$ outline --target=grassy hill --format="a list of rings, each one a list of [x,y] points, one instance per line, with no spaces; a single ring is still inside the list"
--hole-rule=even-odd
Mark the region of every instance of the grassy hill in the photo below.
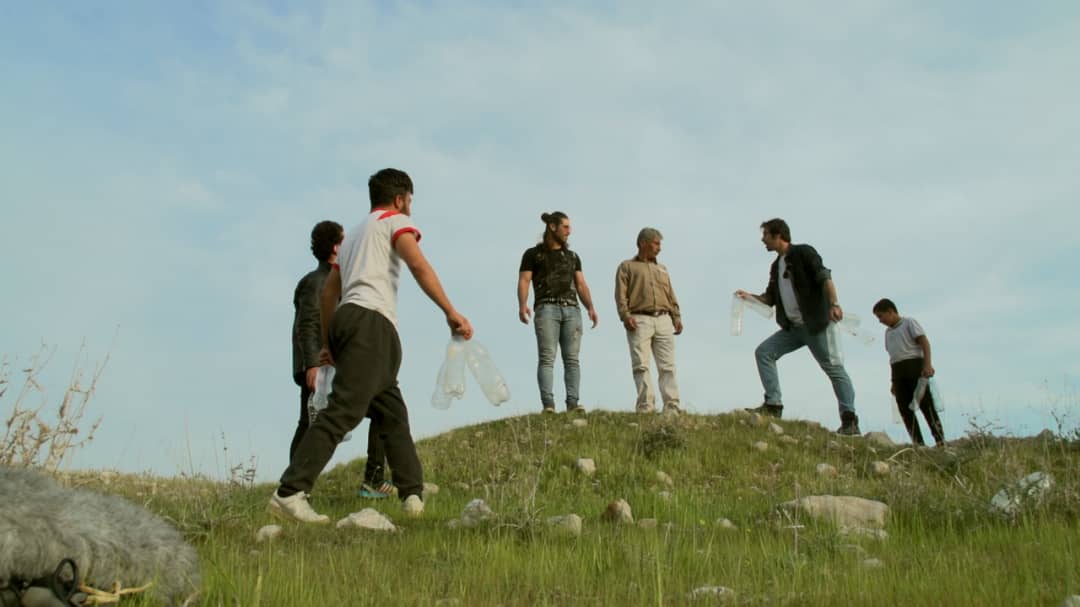
[[[457,429],[418,444],[427,480],[440,486],[420,520],[404,519],[396,500],[368,501],[354,496],[364,469],[360,459],[325,473],[314,490],[313,506],[336,520],[370,505],[388,515],[402,530],[388,533],[286,524],[281,538],[256,544],[255,530],[274,522],[264,510],[272,487],[133,477],[72,481],[126,496],[173,520],[200,549],[204,578],[204,605],[328,605],[353,604],[458,605],[674,605],[686,604],[786,605],[1057,605],[1080,588],[1080,439],[1049,435],[1019,439],[976,434],[938,450],[882,445],[869,439],[840,437],[812,422],[781,420],[782,435],[742,414],[670,418],[595,411],[586,416],[530,415]],[[885,540],[841,535],[834,525],[777,508],[782,502],[817,494],[857,496],[885,502],[891,509]],[[1036,471],[1048,472],[1056,482],[1045,498],[1010,519],[989,511],[990,498],[1002,487]],[[475,529],[447,526],[474,497],[486,500],[496,517]],[[599,517],[610,501],[625,498],[637,519],[656,519],[655,527],[606,523]],[[545,523],[548,517],[573,513],[584,519],[581,536],[560,532]],[[597,471],[591,478],[576,470],[577,458],[593,458]],[[694,590],[722,585],[734,592],[718,595]],[[836,475],[817,472],[822,462],[836,467]],[[888,463],[887,475],[874,470],[873,462]],[[670,484],[658,478],[658,470],[670,475]]]

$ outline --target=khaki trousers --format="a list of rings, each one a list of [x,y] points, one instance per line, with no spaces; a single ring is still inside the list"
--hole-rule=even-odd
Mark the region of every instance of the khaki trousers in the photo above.
[[[637,392],[636,407],[637,412],[651,412],[655,410],[655,400],[650,377],[650,355],[655,356],[659,382],[659,389],[664,407],[679,407],[679,396],[675,370],[675,342],[674,325],[670,315],[665,314],[660,316],[642,315],[633,315],[637,325],[636,331],[626,331],[630,351],[633,376]]]

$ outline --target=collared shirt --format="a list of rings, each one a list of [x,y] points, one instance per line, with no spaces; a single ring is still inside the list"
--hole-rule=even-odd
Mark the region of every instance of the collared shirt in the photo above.
[[[660,312],[666,312],[671,315],[673,321],[678,322],[681,318],[680,308],[672,287],[669,274],[665,266],[656,262],[645,262],[636,257],[621,262],[617,270],[616,277],[615,298],[619,317],[621,321],[634,314],[654,314]]]

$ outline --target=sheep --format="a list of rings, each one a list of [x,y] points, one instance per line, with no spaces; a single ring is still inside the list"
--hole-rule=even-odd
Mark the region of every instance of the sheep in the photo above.
[[[197,596],[201,584],[197,553],[169,523],[143,508],[121,498],[62,486],[42,472],[33,469],[0,467],[0,590],[17,581],[27,581],[50,576],[64,559],[73,559],[83,584],[96,589],[114,589],[116,584],[130,588],[151,584],[145,591],[157,602],[168,605],[186,604]]]

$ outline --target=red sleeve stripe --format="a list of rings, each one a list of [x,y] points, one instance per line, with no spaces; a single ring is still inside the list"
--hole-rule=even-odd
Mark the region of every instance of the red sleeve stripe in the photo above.
[[[409,232],[414,233],[418,243],[421,239],[421,234],[419,230],[415,227],[411,226],[406,226],[395,231],[392,236],[391,242],[392,246],[396,246],[396,241],[401,234]]]

